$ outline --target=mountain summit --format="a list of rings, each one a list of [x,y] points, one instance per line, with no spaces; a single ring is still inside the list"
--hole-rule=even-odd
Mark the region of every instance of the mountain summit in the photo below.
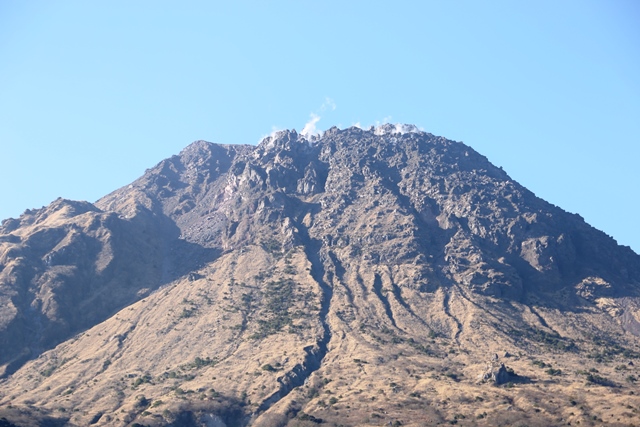
[[[467,145],[426,133],[411,125],[385,125],[365,130],[332,128],[317,137],[299,135],[295,130],[278,132],[256,145],[220,145],[199,140],[147,171],[141,178],[91,204],[60,199],[45,207],[2,222],[0,235],[0,426],[60,425],[79,426],[240,426],[489,425],[624,425],[640,423],[640,390],[637,386],[640,343],[640,256],[582,220],[537,197]]]

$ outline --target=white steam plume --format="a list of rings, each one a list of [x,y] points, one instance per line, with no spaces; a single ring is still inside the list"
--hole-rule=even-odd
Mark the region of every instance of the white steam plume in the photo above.
[[[308,137],[313,136],[315,136],[319,134],[319,132],[316,127],[316,125],[321,118],[320,116],[314,113],[310,113],[310,119],[305,125],[302,131],[301,130],[301,135]]]
[[[284,130],[283,129],[279,127],[276,126],[272,126],[272,132],[268,135],[263,135],[258,142],[259,143],[263,141],[265,139],[270,137],[272,139],[276,137],[277,133],[278,133]]]

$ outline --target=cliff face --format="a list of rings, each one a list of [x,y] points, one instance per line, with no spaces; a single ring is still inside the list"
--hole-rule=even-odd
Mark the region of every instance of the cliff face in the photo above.
[[[402,125],[385,125],[368,130],[332,128],[319,137],[306,138],[293,131],[282,131],[254,146],[227,146],[198,141],[146,172],[140,179],[92,204],[57,200],[48,207],[3,222],[0,237],[0,365],[4,371],[0,403],[9,419],[36,420],[66,420],[75,425],[314,425],[320,421],[350,426],[394,422],[410,425],[450,421],[495,425],[505,399],[511,402],[509,420],[555,424],[559,418],[590,424],[609,411],[617,418],[637,402],[626,392],[634,389],[635,368],[627,363],[638,356],[640,257],[582,220],[536,197],[470,147]],[[602,388],[599,398],[581,397],[582,409],[569,411],[577,388]],[[492,387],[478,382],[478,378],[496,378],[515,387]],[[550,395],[565,397],[566,402],[548,402]],[[501,368],[487,376],[487,364]]]

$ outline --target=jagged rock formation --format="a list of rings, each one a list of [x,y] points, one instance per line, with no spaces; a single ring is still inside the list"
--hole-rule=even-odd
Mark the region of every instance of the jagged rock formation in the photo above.
[[[57,200],[49,206],[2,222],[0,241],[0,418],[23,425],[62,421],[74,425],[262,425],[431,425],[444,422],[495,425],[499,422],[553,425],[569,422],[638,422],[634,358],[638,357],[640,257],[582,220],[536,197],[470,147],[402,125],[385,125],[368,130],[332,128],[319,137],[304,137],[293,131],[282,131],[254,146],[229,146],[199,141],[147,171],[141,178],[94,203]],[[487,367],[483,355],[507,351],[516,356],[509,363],[524,380],[506,388],[476,383]],[[499,380],[512,374],[498,367],[492,374]]]
[[[489,382],[495,385],[500,385],[517,382],[520,383],[529,382],[528,378],[519,376],[513,369],[507,366],[502,361],[501,363],[496,353],[495,355],[491,360],[487,362],[485,370],[479,375],[478,380],[481,382]]]

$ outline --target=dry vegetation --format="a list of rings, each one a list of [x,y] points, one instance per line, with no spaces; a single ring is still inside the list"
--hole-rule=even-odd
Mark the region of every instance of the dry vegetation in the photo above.
[[[374,290],[375,275],[350,298],[338,289],[351,286],[347,282],[333,281],[334,293],[326,318],[332,335],[320,367],[287,394],[280,380],[306,362],[307,353],[322,338],[320,286],[310,277],[311,264],[300,247],[274,253],[261,246],[243,248],[158,291],[31,362],[3,384],[0,404],[7,415],[11,410],[35,408],[50,417],[67,418],[74,425],[163,425],[189,413],[194,419],[209,414],[231,425],[297,426],[330,425],[340,426],[387,425],[425,426],[438,424],[493,425],[631,425],[640,423],[640,405],[638,343],[632,340],[625,347],[596,334],[573,340],[555,331],[571,330],[591,313],[575,313],[570,323],[550,310],[536,309],[548,326],[527,323],[528,307],[513,305],[512,310],[522,313],[520,324],[502,322],[502,334],[488,319],[499,319],[506,312],[502,302],[484,298],[468,299],[455,291],[445,297],[444,291],[421,295],[403,292],[406,302],[419,298],[423,310],[407,311],[382,280],[381,295],[386,295],[393,319],[385,316],[385,304]],[[479,381],[495,354],[514,373],[510,381],[500,385]]]

